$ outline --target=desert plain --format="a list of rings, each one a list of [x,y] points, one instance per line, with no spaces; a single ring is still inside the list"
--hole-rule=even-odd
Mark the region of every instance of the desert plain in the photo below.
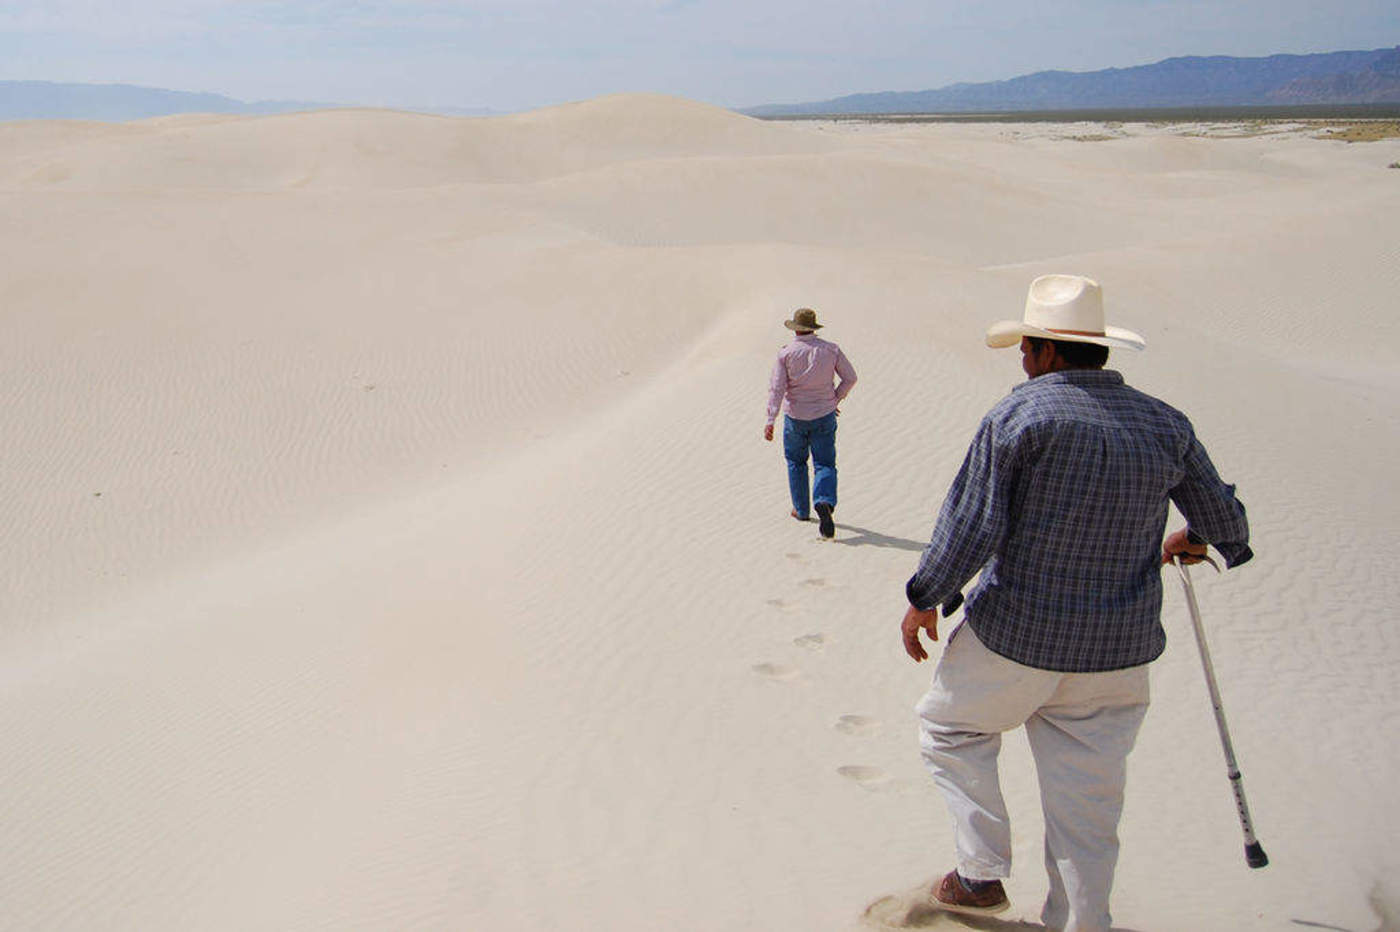
[[[966,923],[906,908],[912,892],[952,866],[951,824],[918,756],[913,709],[933,670],[904,656],[898,630],[908,578],[980,416],[1022,377],[1017,353],[983,346],[986,324],[1019,316],[1029,280],[1048,271],[1086,274],[1102,282],[1110,321],[1145,335],[1144,353],[1115,352],[1108,365],[1183,410],[1249,510],[1256,559],[1219,577],[1200,567],[1193,575],[1254,817],[1272,865],[1249,871],[1181,587],[1164,578],[1168,652],[1152,666],[1153,704],[1131,762],[1113,915],[1121,930],[1400,930],[1400,627],[1400,495],[1400,139],[1347,143],[1306,126],[776,123],[677,98],[627,94],[490,119],[346,109],[256,118],[183,116],[120,124],[43,121],[0,124],[1,526],[5,543],[0,596],[0,928],[20,930],[839,930],[894,927],[1035,929],[1045,887],[1036,781],[1023,735],[1008,736],[1002,766],[1018,858],[1003,919]],[[814,307],[861,377],[841,409],[836,540],[790,519],[779,445],[761,439],[768,371],[795,307]]]

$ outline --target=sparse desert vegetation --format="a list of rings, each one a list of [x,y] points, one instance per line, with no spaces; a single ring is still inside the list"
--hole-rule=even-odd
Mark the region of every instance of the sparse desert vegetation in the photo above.
[[[1338,140],[1348,142],[1369,142],[1392,138],[1400,138],[1400,121],[1388,120],[1369,120],[1352,122],[1330,122],[1313,124],[1323,131],[1317,138]]]

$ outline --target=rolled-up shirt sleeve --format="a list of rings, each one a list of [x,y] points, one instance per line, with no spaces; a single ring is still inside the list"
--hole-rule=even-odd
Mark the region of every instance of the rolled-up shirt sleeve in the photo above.
[[[781,354],[775,362],[771,373],[767,409],[767,424],[773,424],[779,414],[788,386],[787,370]]]
[[[1014,454],[998,441],[996,426],[989,417],[982,422],[941,508],[930,542],[923,552],[918,567],[906,584],[906,595],[911,605],[926,612],[949,599],[980,571],[1001,544],[1009,523],[1009,503],[1012,475],[1011,460]]]
[[[1252,558],[1253,553],[1249,545],[1249,528],[1244,505],[1235,495],[1235,486],[1222,481],[1202,444],[1192,435],[1184,460],[1185,471],[1182,479],[1169,495],[1187,521],[1189,531],[1194,537],[1212,545],[1222,554],[1228,567],[1238,566]]]

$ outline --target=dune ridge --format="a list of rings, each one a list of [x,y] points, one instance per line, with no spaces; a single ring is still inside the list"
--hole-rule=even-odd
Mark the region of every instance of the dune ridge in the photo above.
[[[13,124],[0,132],[21,157],[0,180],[6,187],[71,190],[187,189],[237,190],[433,188],[453,184],[526,183],[627,162],[726,155],[738,149],[749,156],[829,150],[823,137],[772,133],[758,122],[723,109],[682,99],[643,95],[618,95],[504,117],[452,118],[392,111],[347,109],[257,117],[163,117],[123,124],[46,121]]]

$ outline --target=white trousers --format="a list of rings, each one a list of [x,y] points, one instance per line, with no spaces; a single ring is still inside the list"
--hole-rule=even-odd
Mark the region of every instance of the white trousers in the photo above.
[[[954,821],[958,871],[968,879],[987,880],[1009,877],[1012,853],[1008,817],[999,784],[997,760],[1003,733],[1024,724],[1037,769],[1045,824],[1045,860],[1050,889],[1040,919],[1050,929],[1071,932],[1108,932],[1111,926],[1109,899],[1119,848],[1117,826],[1122,809],[1127,760],[1149,703],[1147,665],[1103,673],[1063,673],[1024,666],[987,650],[969,626],[962,623],[950,633],[929,691],[918,704],[922,757],[945,798]]]

